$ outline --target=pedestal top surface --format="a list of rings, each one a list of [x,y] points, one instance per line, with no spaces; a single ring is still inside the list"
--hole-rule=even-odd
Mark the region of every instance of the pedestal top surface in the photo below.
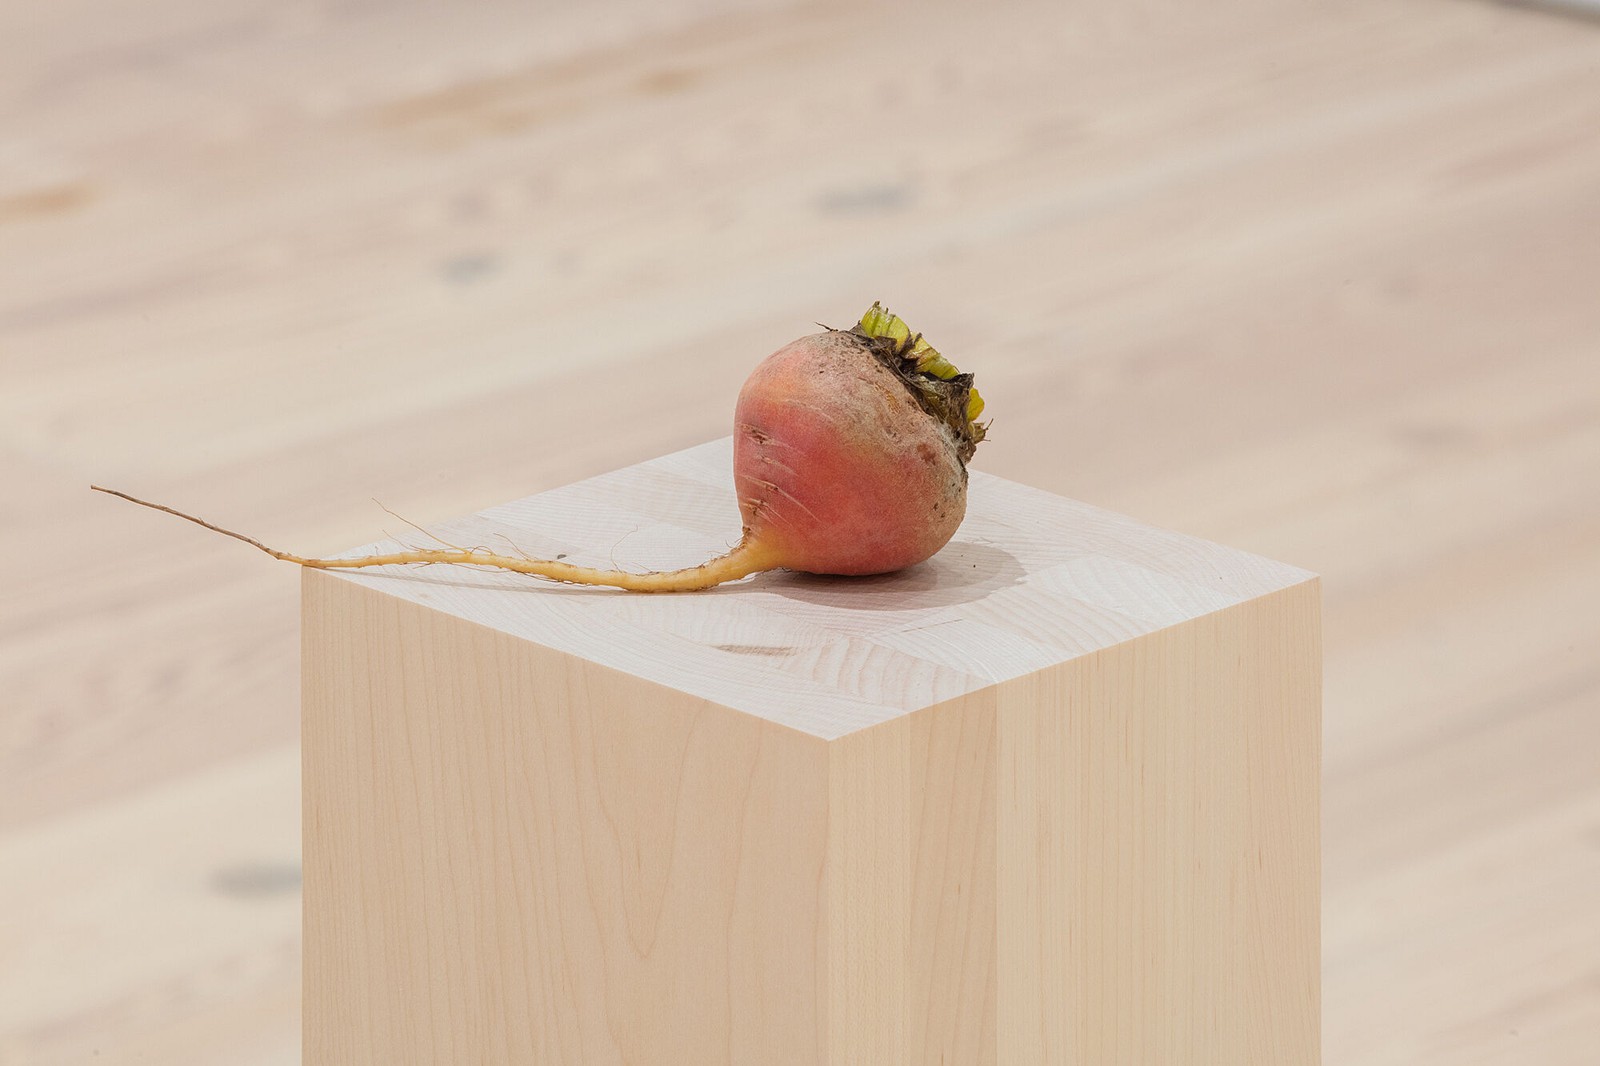
[[[654,595],[557,584],[511,572],[459,567],[391,567],[324,573],[601,664],[828,740],[1313,578],[1308,571],[1190,536],[1151,527],[1114,513],[973,470],[966,519],[952,541],[931,560],[900,573],[866,578],[832,578],[786,572],[762,574],[704,592]],[[732,441],[725,438],[431,527],[448,542],[599,566],[653,571],[695,565],[728,549],[740,536],[740,518],[732,482]],[[399,541],[384,541],[343,555],[394,550]],[[412,547],[431,546],[420,534],[403,540]]]

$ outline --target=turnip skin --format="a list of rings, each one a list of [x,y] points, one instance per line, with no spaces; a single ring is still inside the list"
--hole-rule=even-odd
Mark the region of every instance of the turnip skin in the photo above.
[[[748,539],[767,547],[785,568],[821,574],[864,575],[897,571],[929,558],[949,541],[965,515],[967,474],[951,432],[922,406],[903,381],[874,353],[874,342],[853,332],[832,331],[798,339],[761,362],[744,385],[736,409],[734,447],[735,484]]]

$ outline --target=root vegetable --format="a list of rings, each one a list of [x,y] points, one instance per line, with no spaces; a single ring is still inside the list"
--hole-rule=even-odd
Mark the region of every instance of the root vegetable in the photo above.
[[[344,559],[307,558],[276,549],[183,512],[96,485],[91,488],[181,517],[249,544],[278,559],[313,568],[355,568],[397,564],[448,563],[496,567],[558,581],[639,591],[695,591],[776,568],[835,575],[864,575],[896,571],[929,558],[949,541],[965,514],[968,462],[988,427],[976,421],[984,406],[968,374],[962,374],[899,318],[874,304],[855,327],[806,336],[776,351],[756,368],[741,390],[735,412],[734,479],[743,521],[743,537],[730,551],[697,567],[635,574],[463,548],[422,549]]]

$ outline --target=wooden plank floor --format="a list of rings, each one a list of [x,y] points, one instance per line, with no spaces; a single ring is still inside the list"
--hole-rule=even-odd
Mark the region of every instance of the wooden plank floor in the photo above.
[[[164,499],[307,553],[364,542],[395,523],[369,497],[417,521],[439,520],[723,434],[741,378],[757,358],[819,321],[842,324],[881,297],[978,375],[996,422],[977,467],[1321,571],[1326,595],[1325,1051],[1329,1066],[1593,1066],[1600,1044],[1600,23],[1462,0],[1210,4],[884,6],[707,0],[554,7],[296,0],[63,0],[5,7],[0,33],[0,1063],[286,1064],[299,1060],[297,575],[237,545],[85,491],[91,478]]]

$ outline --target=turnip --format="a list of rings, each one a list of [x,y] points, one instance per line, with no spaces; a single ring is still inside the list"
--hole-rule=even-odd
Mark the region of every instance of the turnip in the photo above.
[[[273,548],[180,511],[99,486],[90,487],[183,518],[245,542],[281,560],[315,568],[355,568],[397,564],[448,563],[495,567],[564,582],[650,592],[701,590],[763,571],[780,568],[827,575],[866,575],[896,571],[928,559],[948,542],[966,513],[967,463],[988,426],[977,421],[984,404],[971,382],[899,318],[875,303],[851,330],[830,329],[787,344],[758,365],[741,390],[735,411],[734,476],[744,535],[729,552],[693,568],[640,574],[495,553],[483,548],[422,549],[344,559],[309,559]]]

